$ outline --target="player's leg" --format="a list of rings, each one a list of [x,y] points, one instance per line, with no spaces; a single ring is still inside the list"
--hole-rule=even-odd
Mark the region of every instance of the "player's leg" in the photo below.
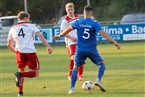
[[[74,57],[73,59],[74,55],[74,52],[73,54],[71,50],[72,46],[68,46],[67,49],[69,57],[70,57],[69,66],[68,78],[71,82],[71,76],[74,65]]]
[[[16,55],[17,66],[19,70],[20,71],[15,73],[16,79],[16,85],[18,88],[18,96],[23,96],[23,89],[24,77],[22,77],[21,73],[25,71],[24,70],[26,66],[26,62],[27,62],[25,54],[21,53],[18,51],[17,50]]]
[[[105,92],[106,91],[101,82],[103,76],[106,68],[105,62],[103,60],[99,65],[98,75],[96,80],[95,85],[99,87],[102,92]]]
[[[76,50],[76,44],[71,44],[73,45],[68,46],[68,53],[70,57],[69,71],[68,79],[71,80],[70,78],[71,76],[74,65],[74,57]],[[83,80],[83,73],[84,65],[81,65],[78,72],[78,78],[79,80]]]
[[[101,81],[102,78],[104,74],[106,67],[104,60],[103,59],[99,65],[98,74],[98,78],[97,76],[98,79],[96,80]]]
[[[33,77],[37,77],[39,75],[39,71],[40,67],[38,58],[37,57],[36,53],[31,53],[26,55],[27,57],[27,63],[29,70],[21,73],[22,77],[33,78]]]
[[[71,58],[69,68],[69,72],[68,79],[71,80],[72,71],[74,66],[74,55],[71,55]],[[84,64],[83,64],[79,67],[78,72],[78,78],[80,81],[84,80],[83,75]]]
[[[71,80],[72,71],[74,66],[74,56],[76,48],[76,44],[71,44],[73,45],[69,45],[67,48],[68,52],[68,54],[70,57],[69,68],[68,79]]]
[[[68,94],[70,94],[74,93],[74,90],[77,78],[79,66],[76,66],[75,64],[73,71],[72,70],[71,83],[70,90]]]
[[[85,61],[87,57],[86,58],[85,53],[81,52],[76,52],[75,59],[75,64],[77,65],[75,65],[73,70],[72,73],[71,81],[70,90],[68,94],[70,94],[74,93],[75,83],[76,85],[77,77],[79,68],[83,63],[84,65],[84,61]]]
[[[70,57],[69,68],[68,79],[71,80],[72,71],[74,66],[74,55],[71,55]]]
[[[92,52],[89,57],[92,61],[94,63],[98,66],[99,66],[97,79],[95,83],[95,85],[99,87],[102,92],[105,92],[105,90],[101,82],[103,76],[106,68],[106,65],[103,59],[99,53],[100,52],[94,51],[96,52]]]
[[[20,73],[19,73],[21,77],[20,79],[21,81],[20,82],[20,86],[19,84],[18,89],[19,93],[18,91],[18,96],[23,96],[23,89],[24,77],[21,76],[21,73],[25,71],[23,70],[25,69],[19,69],[19,71]],[[17,73],[18,73],[18,72],[17,71]]]
[[[84,68],[84,64],[82,64],[79,68],[78,74],[78,78],[80,81],[84,80],[83,73]]]

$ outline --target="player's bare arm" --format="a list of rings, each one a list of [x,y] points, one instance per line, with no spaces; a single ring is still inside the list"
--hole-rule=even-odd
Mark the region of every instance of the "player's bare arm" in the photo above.
[[[65,37],[69,38],[74,42],[78,41],[76,40],[78,39],[68,34],[66,34]],[[64,32],[63,31],[62,29],[60,33]]]
[[[102,30],[99,32],[103,37],[104,37],[110,41],[114,43],[118,50],[119,49],[122,48],[119,46],[121,45],[117,43],[113,38],[109,36],[109,34]]]
[[[70,26],[67,28],[58,35],[53,37],[53,40],[59,40],[61,36],[64,36],[69,33],[69,32],[73,30],[74,29]]]
[[[16,52],[16,50],[13,44],[14,40],[12,39],[11,39],[7,41],[7,45],[9,49],[13,52]]]
[[[43,35],[40,34],[40,32],[36,32],[36,34],[39,38],[44,44],[47,48],[49,54],[53,53],[52,52],[52,48],[51,47],[43,36]]]

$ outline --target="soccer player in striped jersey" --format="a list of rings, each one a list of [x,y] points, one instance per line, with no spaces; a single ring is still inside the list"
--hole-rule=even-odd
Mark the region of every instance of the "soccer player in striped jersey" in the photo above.
[[[23,96],[23,87],[24,77],[30,78],[37,77],[39,74],[40,66],[38,58],[36,54],[36,50],[34,44],[34,35],[37,35],[42,42],[43,42],[47,49],[49,54],[53,53],[52,52],[52,48],[51,47],[43,36],[41,35],[39,30],[35,25],[28,22],[30,17],[30,15],[26,12],[21,11],[21,12],[18,13],[18,23],[16,25],[12,26],[9,32],[8,38],[7,42],[8,41],[7,45],[9,49],[15,53],[16,53],[16,58],[17,66],[19,70],[20,71],[15,73],[16,79],[16,85],[18,88],[18,96]],[[29,71],[25,71],[25,67],[28,66]],[[13,43],[15,43],[15,48],[13,44]]]
[[[68,52],[68,54],[70,57],[69,68],[68,79],[71,80],[72,71],[74,66],[74,56],[76,49],[77,34],[77,30],[73,29],[75,30],[70,31],[70,33],[68,33],[65,37],[65,41]],[[62,21],[61,26],[60,28],[61,32],[77,20],[79,19],[78,15],[76,14],[74,14],[74,4],[72,3],[67,3],[65,7],[67,14],[64,20]],[[78,78],[79,80],[83,80],[83,71],[84,65],[81,65],[79,69]]]

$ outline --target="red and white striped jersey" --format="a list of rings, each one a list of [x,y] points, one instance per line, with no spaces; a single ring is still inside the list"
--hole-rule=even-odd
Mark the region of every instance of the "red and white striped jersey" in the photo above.
[[[34,34],[37,32],[39,32],[39,30],[35,25],[24,21],[21,21],[16,24],[17,25],[12,26],[9,32],[8,39],[9,40],[13,39],[14,40],[16,44],[15,43],[15,47],[19,52],[24,53],[32,53],[36,52],[36,50],[34,44]]]
[[[77,20],[79,19],[79,18],[77,14],[73,15],[76,17],[71,18],[73,17],[66,16],[64,20],[62,20],[62,21],[60,29],[62,32],[64,30]],[[73,44],[76,44],[76,42],[74,42],[69,38],[65,37],[65,40],[66,46],[69,46]],[[74,37],[77,38],[77,30],[75,29],[71,31],[67,34]]]

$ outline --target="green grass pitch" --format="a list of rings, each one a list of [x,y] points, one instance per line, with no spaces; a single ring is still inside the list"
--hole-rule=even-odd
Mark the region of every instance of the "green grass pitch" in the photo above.
[[[47,51],[45,47],[45,46],[40,45],[36,46],[37,50],[37,54],[39,58],[41,64],[41,68],[39,77],[35,78],[25,78],[24,85],[24,97],[145,97],[145,42],[143,41],[138,41],[136,42],[127,42],[121,43],[121,50],[117,50],[115,46],[112,44],[100,44],[99,43],[98,48],[105,60],[107,64],[107,68],[105,72],[105,74],[102,80],[102,82],[107,91],[105,93],[101,93],[97,87],[90,91],[85,91],[82,89],[82,85],[84,81],[77,81],[75,90],[75,94],[71,95],[67,94],[69,90],[70,83],[68,79],[67,80],[69,58],[66,50],[65,45],[58,45],[52,46],[54,52],[50,55],[48,55]],[[17,71],[17,68],[15,62],[15,54],[10,51],[5,47],[1,47],[0,62],[0,97],[16,97],[17,95],[17,88],[15,85],[15,78],[13,73]],[[94,82],[96,79],[97,71],[98,67],[93,64],[88,58],[86,62],[84,70],[84,76],[85,80],[89,80]]]

